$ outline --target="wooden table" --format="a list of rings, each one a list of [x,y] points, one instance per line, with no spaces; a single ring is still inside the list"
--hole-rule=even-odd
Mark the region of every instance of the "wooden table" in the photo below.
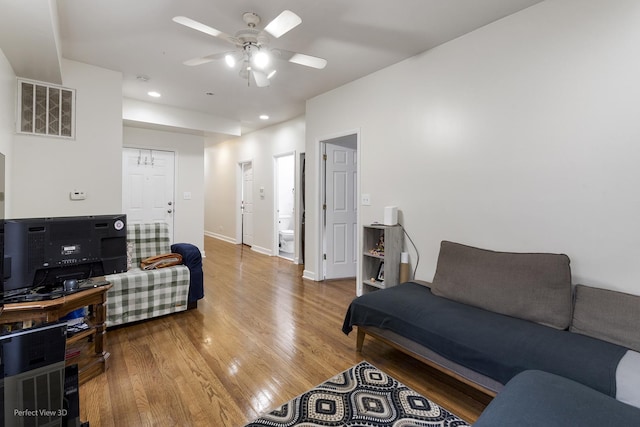
[[[0,324],[27,322],[31,321],[34,325],[57,321],[68,313],[83,307],[89,307],[89,315],[86,321],[90,328],[78,333],[67,339],[66,345],[67,349],[66,365],[78,364],[79,380],[79,385],[107,370],[107,363],[110,353],[106,351],[106,341],[105,312],[106,292],[112,285],[109,284],[95,288],[91,288],[51,300],[36,301],[5,304],[4,309],[0,315]]]

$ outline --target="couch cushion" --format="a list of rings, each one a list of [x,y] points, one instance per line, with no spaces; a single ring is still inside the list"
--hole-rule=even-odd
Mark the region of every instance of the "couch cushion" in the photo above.
[[[107,291],[106,314],[106,323],[108,327],[187,310],[188,301],[190,272],[184,264],[165,268],[153,270],[144,270],[134,267],[127,272],[104,276],[113,286]]]
[[[140,260],[153,256],[170,253],[170,240],[168,226],[166,223],[145,223],[143,224],[127,224],[127,242],[132,244],[133,252],[131,262],[133,267],[140,267]]]
[[[618,344],[640,352],[640,296],[632,295],[620,292],[581,285],[577,285],[575,291],[575,307],[570,331]]]
[[[540,253],[514,253],[490,251],[447,241],[442,241],[436,270],[431,289],[434,294],[440,296],[495,312],[531,321],[559,329],[566,329],[570,326],[572,301],[570,262],[568,256],[562,254]]]
[[[550,427],[581,426],[581,427],[624,426],[640,425],[640,409],[627,405],[588,387],[563,377],[540,371],[526,371],[513,378],[488,406],[473,426],[478,427],[537,427],[541,426]]]

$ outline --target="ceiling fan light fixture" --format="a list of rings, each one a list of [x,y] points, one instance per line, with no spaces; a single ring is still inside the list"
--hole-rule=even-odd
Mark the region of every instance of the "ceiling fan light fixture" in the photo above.
[[[228,67],[233,68],[234,68],[236,64],[236,60],[234,56],[232,54],[229,54],[225,55],[225,61]]]
[[[261,69],[265,69],[269,64],[270,60],[269,56],[266,52],[262,51],[258,51],[253,57],[253,64],[256,68]]]

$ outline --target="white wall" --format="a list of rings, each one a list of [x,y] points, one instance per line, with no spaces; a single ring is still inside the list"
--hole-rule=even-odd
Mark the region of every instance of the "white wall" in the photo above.
[[[174,242],[186,242],[197,245],[203,254],[204,252],[204,137],[195,135],[138,128],[124,126],[124,146],[134,148],[148,148],[175,152],[176,158],[176,165],[174,233]],[[184,192],[191,192],[191,199],[184,200]]]
[[[5,191],[8,195],[11,184],[11,167],[13,138],[15,131],[15,124],[14,120],[15,114],[15,93],[17,85],[15,75],[3,52],[0,49],[0,153],[4,154],[5,158],[5,175],[2,179],[5,184]],[[0,212],[0,219],[10,211],[10,204],[7,198],[4,205],[5,212]]]
[[[6,216],[25,217],[83,215],[117,213],[121,211],[122,98],[121,94],[122,80],[121,73],[69,60],[62,60],[63,86],[76,89],[76,139],[72,140],[39,136],[15,135],[13,147],[11,185],[8,197],[11,207]],[[82,201],[70,201],[69,193],[75,190],[87,192],[87,199]]]
[[[166,130],[172,131],[176,129],[186,133],[198,133],[202,135],[205,133],[216,133],[227,134],[229,138],[235,137],[240,135],[240,122],[196,111],[173,107],[156,103],[124,98],[123,101],[123,118],[125,122],[138,123],[147,128],[151,125],[157,125],[161,126]]]
[[[266,253],[272,254],[275,240],[274,231],[275,222],[274,213],[274,156],[296,151],[296,170],[299,170],[299,153],[304,152],[305,138],[305,118],[301,116],[290,121],[248,134],[222,143],[208,144],[205,149],[205,234],[233,242],[236,242],[236,218],[239,203],[236,199],[238,164],[242,162],[251,161],[253,165],[254,181],[254,249]],[[260,199],[259,188],[264,187],[264,199]]]
[[[564,252],[570,256],[574,282],[640,294],[640,194],[637,189],[640,178],[640,56],[636,53],[640,42],[640,2],[633,0],[560,0],[543,2],[427,52],[306,102],[306,149],[308,172],[307,256],[304,270],[319,272],[318,241],[318,144],[328,135],[355,128],[361,129],[361,193],[370,193],[372,206],[360,206],[360,223],[382,219],[384,205],[399,205],[401,222],[418,246],[421,257],[416,277],[430,281],[434,275],[440,240],[445,239],[496,250]],[[412,266],[417,257],[411,250]]]

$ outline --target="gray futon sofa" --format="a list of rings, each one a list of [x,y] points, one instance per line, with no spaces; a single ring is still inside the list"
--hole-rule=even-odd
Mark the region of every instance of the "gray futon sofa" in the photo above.
[[[490,417],[502,401],[523,399],[533,406],[549,397],[534,387],[522,385],[539,382],[544,391],[550,383],[560,383],[572,391],[571,400],[577,403],[597,397],[607,404],[628,406],[634,410],[619,412],[632,417],[633,424],[640,425],[640,399],[640,297],[581,285],[572,286],[569,258],[564,254],[495,252],[443,240],[433,282],[407,282],[394,287],[365,294],[353,300],[345,316],[342,332],[349,334],[355,325],[358,329],[357,349],[361,351],[366,334],[380,339],[489,394],[498,396],[481,417]],[[542,425],[562,425],[547,419]]]

